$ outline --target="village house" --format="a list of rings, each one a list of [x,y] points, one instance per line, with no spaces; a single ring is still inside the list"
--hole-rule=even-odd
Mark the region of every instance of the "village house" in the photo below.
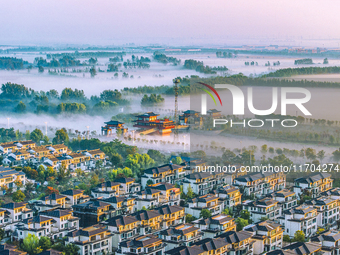
[[[26,177],[25,173],[21,172],[22,171],[17,171],[10,168],[0,166],[0,187],[5,186],[8,188],[12,188],[13,189],[17,187],[16,184],[17,180],[18,181],[23,185],[25,185],[27,180]],[[1,189],[0,194],[4,195],[4,190],[2,190]]]
[[[219,203],[219,198],[212,194],[207,194],[209,195],[205,195],[195,198],[190,199],[189,198],[187,207],[185,207],[185,210],[186,214],[190,214],[193,216],[197,218],[201,218],[201,212],[204,208],[210,211],[212,215],[214,215],[222,213],[222,205],[220,201]]]
[[[140,210],[130,215],[136,218],[140,223],[139,231],[141,235],[152,233],[161,229],[162,225],[163,215],[161,215],[158,211],[152,210],[148,211],[144,210]]]
[[[74,244],[80,248],[79,253],[81,255],[87,255],[94,254],[92,255],[107,254],[111,254],[112,250],[112,234],[106,229],[101,227],[95,226],[89,226],[89,227],[76,230],[72,231],[67,234],[67,239],[65,242],[66,244],[70,243]]]
[[[74,230],[79,229],[79,218],[72,216],[72,211],[68,210],[56,209],[57,210],[52,210],[48,211],[40,212],[40,215],[53,219],[52,223],[51,236],[52,239],[56,239],[65,237],[68,233],[69,231],[73,231]]]
[[[221,214],[207,218],[207,219],[202,218],[194,221],[191,223],[193,224],[201,230],[205,237],[212,238],[223,233],[230,231],[236,231],[236,226],[235,219],[227,215]]]
[[[63,195],[67,197],[65,206],[68,208],[70,208],[74,205],[82,203],[87,202],[90,200],[90,196],[86,195],[85,195],[83,190],[75,189],[72,189],[68,190],[61,192],[61,195]]]
[[[334,199],[327,197],[320,197],[305,202],[306,205],[310,205],[317,209],[318,215],[317,219],[317,223],[318,227],[332,227],[336,226],[337,222],[339,219],[339,214],[340,202],[338,199]]]
[[[94,225],[99,223],[100,222],[110,218],[112,213],[114,210],[110,204],[97,200],[91,200],[89,201],[84,203],[78,204],[72,206],[73,210],[73,216],[77,217],[80,219],[79,223],[80,227],[86,227]]]
[[[243,204],[243,209],[248,211],[250,212],[250,216],[253,222],[256,223],[263,220],[263,218],[265,218],[271,220],[277,220],[277,218],[281,216],[282,212],[282,208],[281,207],[278,203],[278,201],[266,197],[255,201],[249,200],[245,201]]]
[[[119,215],[109,219],[102,223],[106,226],[109,231],[113,234],[112,239],[112,244],[114,247],[118,247],[119,243],[135,237],[139,235],[138,226],[140,225],[140,221],[136,219],[137,218],[132,216],[126,215],[128,216]]]
[[[216,190],[212,190],[211,193],[216,195],[219,199],[219,200],[222,204],[222,207],[225,208],[233,207],[238,205],[241,204],[241,194],[238,188],[228,185],[226,185],[221,187]]]
[[[173,184],[167,183],[158,183],[149,186],[150,189],[155,190],[160,192],[159,201],[160,204],[167,203],[165,204],[174,205],[179,205],[180,201],[180,188],[176,188]]]
[[[138,183],[136,183],[134,178],[126,177],[121,177],[123,178],[116,179],[115,182],[120,184],[121,190],[123,195],[124,194],[131,194],[139,192],[141,189],[141,185]]]
[[[306,237],[309,237],[317,232],[317,222],[318,214],[317,209],[312,206],[305,205],[302,205],[283,211],[283,216],[279,218],[281,226],[285,229],[285,234],[293,237],[296,231],[303,231]]]
[[[200,229],[191,224],[181,224],[174,226],[159,232],[158,237],[162,239],[163,243],[167,244],[165,248],[166,251],[173,249],[179,246],[191,246],[191,244],[198,241],[202,239],[202,234],[203,234],[200,230]]]
[[[99,199],[99,200],[104,202],[107,203],[111,204],[115,211],[113,214],[114,215],[129,214],[134,212],[135,204],[134,205],[135,198],[122,196],[114,196],[109,198]]]
[[[246,227],[246,228],[243,229],[252,233],[252,239],[256,241],[254,242],[253,246],[254,254],[260,254],[264,252],[268,252],[277,249],[282,248],[283,238],[283,230],[279,224],[272,221],[267,220],[267,221],[260,222]]]
[[[144,190],[147,187],[149,183],[151,184],[155,184],[165,182],[169,183],[174,184],[178,183],[184,180],[185,172],[184,168],[185,166],[186,165],[166,164],[164,165],[150,168],[145,170],[142,176],[141,177],[141,185]]]
[[[91,189],[91,195],[95,198],[100,198],[98,197],[104,198],[108,198],[114,196],[119,196],[121,192],[120,189],[120,183],[110,181],[106,181],[106,182],[99,184],[95,188]]]
[[[277,191],[268,195],[266,195],[276,201],[278,201],[279,205],[281,205],[283,211],[284,210],[289,209],[293,207],[297,206],[297,197],[295,193],[287,189],[282,189],[284,190]]]
[[[213,178],[212,174],[208,172],[196,172],[185,176],[185,180],[183,182],[183,193],[187,193],[189,189],[192,189],[193,193],[200,195],[205,195],[209,193],[213,188],[215,181]]]
[[[22,220],[22,222],[19,222],[15,227],[16,229],[12,236],[12,239],[22,240],[30,234],[33,235],[37,236],[39,238],[42,236],[51,236],[52,225],[53,219],[48,217],[42,216],[35,216],[35,217]]]
[[[131,240],[127,240],[120,243],[119,246],[118,250],[116,252],[117,255],[133,255],[131,254],[138,255],[163,255],[165,251],[165,245],[162,241],[162,240],[152,235],[142,235]]]
[[[294,180],[295,185],[294,186],[294,192],[298,195],[304,194],[302,193],[308,194],[313,198],[315,198],[319,196],[321,192],[324,192],[332,188],[333,184],[333,179],[331,179],[331,174],[329,173],[314,173],[307,176],[298,178]]]
[[[162,228],[167,228],[174,225],[180,224],[184,222],[185,212],[183,207],[175,205],[173,206],[168,205],[164,205],[154,209],[154,211],[156,211],[161,215],[163,215],[162,220],[163,218],[163,224]]]
[[[254,240],[252,238],[253,234],[249,232],[245,231],[239,231],[237,232],[233,231],[229,231],[216,236],[216,239],[221,239],[225,241],[229,246],[229,252],[231,252],[227,254],[236,255],[248,254],[252,255],[254,254],[253,249]]]
[[[339,255],[340,253],[340,232],[337,230],[331,230],[322,233],[318,235],[311,238],[311,242],[314,243],[321,245],[321,251],[322,251],[324,255]]]
[[[311,242],[305,242],[307,243],[301,242],[295,242],[286,246],[281,249],[272,251],[271,252],[267,252],[266,255],[320,255],[322,254],[321,249],[322,248],[320,244]]]
[[[286,175],[281,172],[277,173],[269,172],[265,172],[263,173],[253,173],[237,177],[234,180],[234,185],[238,187],[243,190],[243,194],[249,197],[253,196],[258,198],[274,192],[280,190],[284,189],[286,185]]]
[[[145,209],[149,209],[155,207],[159,205],[160,201],[161,192],[158,190],[153,189],[149,188],[144,189],[146,190],[141,191],[134,195],[135,199],[135,209],[138,210]]]

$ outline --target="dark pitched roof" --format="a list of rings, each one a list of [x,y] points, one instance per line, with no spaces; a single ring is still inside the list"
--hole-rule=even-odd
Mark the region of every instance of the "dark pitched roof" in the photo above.
[[[272,172],[266,172],[264,173],[253,173],[245,175],[235,178],[235,180],[242,182],[250,182],[264,178],[269,176],[273,174]]]
[[[14,203],[9,203],[2,206],[2,208],[11,209],[13,209],[21,207],[26,206],[27,203],[23,202],[12,202]]]
[[[256,224],[245,229],[243,230],[253,232],[260,230],[258,231],[265,231],[267,232],[272,230],[275,229],[281,225],[279,224],[278,224],[273,221],[271,221],[267,220]]]
[[[144,173],[151,174],[157,174],[165,172],[170,170],[174,170],[178,169],[183,168],[183,166],[174,164],[166,164],[164,165],[163,165],[156,167],[149,168],[144,171]]]
[[[235,219],[226,215],[220,214],[218,215],[217,215],[210,217],[206,219],[202,218],[194,221],[193,223],[202,225],[215,224],[223,224],[229,221],[231,221]]]
[[[54,200],[64,198],[66,198],[66,196],[57,194],[53,193],[55,194],[52,194],[48,196],[44,197],[44,200]]]
[[[205,252],[198,247],[194,246],[186,247],[188,246],[181,246],[167,251],[164,253],[171,255],[198,255],[202,253],[204,253]]]
[[[162,240],[153,235],[145,235],[136,238],[132,240],[128,240],[120,243],[120,246],[123,247],[144,247],[151,244],[161,241]]]
[[[95,201],[90,201],[83,203],[71,206],[74,208],[100,208],[108,206],[112,206],[108,203],[107,203],[97,200],[93,200]]]
[[[169,183],[161,182],[163,183],[159,183],[155,185],[148,187],[151,189],[164,190],[164,191],[175,188],[175,186],[173,184]]]
[[[41,216],[42,215],[58,218],[68,215],[72,214],[72,212],[68,210],[56,209],[56,210],[40,212]]]
[[[108,230],[104,228],[92,226],[89,227],[73,231],[68,233],[67,236],[73,236],[71,237],[80,236],[87,236],[87,237],[98,234],[103,232],[107,232]]]
[[[161,215],[160,213],[154,210],[147,211],[145,210],[140,210],[142,211],[138,211],[132,214],[131,216],[134,216],[137,220],[141,221],[142,220],[147,220],[157,217]]]
[[[221,248],[222,247],[227,245],[227,243],[221,238],[206,238],[204,239],[199,241],[192,244],[192,246],[196,246],[205,251],[209,251]]]
[[[314,173],[316,174],[311,174],[307,176],[298,178],[294,180],[295,182],[309,184],[307,183],[312,183],[318,181],[322,179],[331,177],[331,174],[327,173]]]
[[[37,254],[38,255],[62,255],[63,253],[59,251],[51,249],[47,250]]]
[[[196,172],[185,176],[185,178],[189,179],[193,179],[194,180],[206,178],[211,176],[211,173],[209,172]]]
[[[159,211],[157,212],[163,215],[168,214],[169,214],[177,212],[184,210],[184,208],[180,206],[175,205],[171,206],[167,204],[165,205],[164,205],[160,207],[154,209],[155,211]]]
[[[26,219],[25,219],[22,221],[26,224],[31,223],[40,223],[46,221],[53,220],[53,219],[40,215],[38,216],[36,216],[32,218]]]
[[[293,251],[297,254],[300,255],[307,254],[311,254],[321,248],[321,244],[313,243],[306,243],[300,242],[296,242],[282,248],[284,250],[289,250]]]
[[[335,242],[338,240],[340,240],[340,232],[335,230],[333,231],[329,231],[325,233],[319,235],[311,238],[311,241],[316,242],[326,241]]]
[[[114,227],[124,226],[138,221],[135,217],[129,216],[118,215],[105,221],[109,226],[116,226]]]
[[[247,231],[241,231],[237,232],[233,231],[229,231],[227,232],[226,232],[216,236],[216,238],[223,238],[227,243],[231,244],[240,242],[251,237],[252,237],[253,234]]]
[[[67,190],[63,192],[60,193],[64,195],[72,196],[80,194],[83,194],[84,191],[79,189],[69,189],[71,190]]]
[[[166,229],[161,231],[160,234],[161,235],[170,236],[175,234],[184,235],[191,232],[199,230],[200,229],[191,224],[181,224],[181,225],[171,228]]]
[[[107,181],[103,183],[97,185],[97,187],[102,188],[106,187],[110,187],[119,186],[120,184],[120,183],[109,181]]]
[[[116,179],[115,182],[120,183],[126,183],[133,182],[136,180],[133,178],[128,177],[124,177],[122,178]]]

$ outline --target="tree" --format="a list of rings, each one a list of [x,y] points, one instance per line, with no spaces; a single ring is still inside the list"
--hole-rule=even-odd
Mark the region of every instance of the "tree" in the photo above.
[[[242,218],[246,220],[249,220],[250,219],[250,215],[249,211],[245,210],[242,210],[240,216]]]
[[[325,157],[325,152],[326,151],[322,150],[317,153],[317,157],[320,161],[321,163]]]
[[[286,242],[291,242],[291,240],[289,236],[290,235],[283,235],[283,241]]]
[[[153,180],[149,179],[146,184],[148,186],[154,184]]]
[[[55,144],[60,144],[65,143],[63,144],[68,144],[69,140],[69,137],[65,129],[61,129],[56,131],[55,136],[52,141],[54,145]]]
[[[33,234],[28,234],[27,237],[24,238],[21,248],[25,251],[30,255],[33,255],[42,252],[42,250],[40,246],[39,245],[39,238]]]
[[[230,150],[228,149],[226,149],[223,154],[222,157],[223,160],[226,161],[231,162],[236,156],[236,154]]]
[[[24,201],[24,200],[26,197],[24,193],[20,190],[19,190],[15,192],[14,192],[12,196],[12,200],[15,202],[20,202]]]
[[[265,144],[261,146],[261,152],[262,154],[266,154],[268,151],[268,146]]]
[[[303,231],[298,230],[298,231],[295,232],[294,235],[293,241],[296,242],[305,242],[305,235]]]
[[[121,165],[122,161],[123,161],[123,159],[121,155],[117,153],[114,153],[110,158],[110,160],[114,166],[118,166]]]
[[[182,160],[181,157],[177,157],[173,159],[172,158],[172,163],[175,164],[179,165],[182,164]]]
[[[196,220],[196,217],[195,217],[190,214],[186,214],[185,217],[185,223],[190,223],[195,220]]]
[[[213,215],[211,214],[210,210],[206,209],[202,209],[200,215],[200,217],[203,217],[204,219],[209,218]]]
[[[0,228],[0,241],[4,239],[5,235],[5,230],[2,228]]]
[[[76,245],[72,243],[70,243],[66,245],[63,251],[65,254],[66,255],[77,255],[79,254],[79,250],[80,248]]]
[[[239,231],[243,230],[244,227],[248,225],[248,220],[241,218],[237,218],[235,222],[236,222],[237,226],[235,227],[237,227],[237,231]]]
[[[91,77],[94,78],[97,74],[97,72],[94,66],[90,69],[90,71]]]
[[[44,70],[43,66],[39,66],[38,68],[38,72],[41,73],[45,72],[44,71]]]
[[[52,244],[51,240],[50,239],[50,238],[44,236],[40,237],[39,244],[39,245],[43,251],[45,251],[51,248]]]
[[[195,193],[194,193],[192,188],[190,184],[189,184],[186,195],[188,199],[191,199],[195,197]]]
[[[161,152],[157,150],[149,149],[147,152],[147,153],[155,162],[163,164],[161,163],[163,163],[167,160],[166,159],[165,155],[161,153]]]
[[[20,113],[22,113],[26,111],[26,106],[21,100],[15,108],[15,112]]]
[[[44,136],[41,130],[40,129],[37,129],[33,130],[30,134],[30,139],[36,143],[38,143],[42,140]]]

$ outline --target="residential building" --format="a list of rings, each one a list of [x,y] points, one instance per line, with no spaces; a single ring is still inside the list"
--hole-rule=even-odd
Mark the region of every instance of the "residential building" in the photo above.
[[[192,189],[193,193],[200,195],[205,195],[209,193],[213,188],[215,181],[213,178],[213,175],[209,172],[196,172],[185,176],[185,180],[183,182],[183,193],[187,193],[190,188]]]
[[[68,208],[72,207],[74,205],[82,203],[87,202],[91,199],[90,198],[88,195],[85,195],[83,190],[77,189],[71,189],[60,193],[63,195],[67,197],[65,206]]]
[[[290,209],[291,208],[297,206],[297,198],[296,193],[287,189],[282,189],[284,190],[277,191],[266,196],[273,198],[271,199],[278,201],[279,204],[282,208],[282,210]]]
[[[183,223],[184,222],[185,212],[184,208],[180,206],[175,205],[171,206],[167,204],[153,209],[157,212],[164,217],[162,217],[163,221],[163,225],[162,228],[168,228],[168,227]]]
[[[0,166],[0,186],[5,186],[8,188],[15,188],[17,187],[15,183],[16,181],[20,181],[21,183],[21,184],[25,185],[27,180],[26,177],[26,176],[23,172],[14,170],[10,168]]]
[[[286,185],[286,175],[281,172],[277,173],[269,172],[263,173],[253,173],[237,177],[234,180],[234,185],[239,187],[243,189],[243,194],[250,197],[253,196],[258,198],[274,192],[280,190],[284,189]]]
[[[74,230],[79,229],[79,218],[72,216],[72,211],[68,210],[57,209],[55,210],[40,212],[40,215],[53,219],[52,226],[51,238],[53,239],[62,238],[66,236],[69,231],[73,231]]]
[[[137,227],[140,225],[140,221],[136,219],[137,218],[132,216],[126,215],[128,216],[118,215],[103,222],[104,225],[106,225],[108,230],[113,234],[112,239],[112,243],[113,247],[118,247],[119,243],[135,237],[139,235],[139,232]]]
[[[296,231],[303,231],[306,237],[309,237],[317,232],[317,222],[318,214],[317,209],[312,206],[305,205],[302,205],[283,211],[283,216],[279,218],[281,226],[286,230],[284,234],[288,235],[293,238]]]
[[[120,194],[120,183],[109,181],[107,181],[103,183],[97,185],[97,187],[91,190],[91,195],[95,198],[101,197],[104,198],[108,198],[114,196],[119,196]]]
[[[119,248],[117,252],[115,253],[118,255],[133,255],[131,254],[138,255],[163,255],[165,251],[165,245],[160,238],[155,237],[157,236],[149,235],[142,235],[142,236],[135,238],[131,240],[124,241],[119,244]]]
[[[307,176],[298,178],[294,180],[295,184],[294,187],[294,191],[297,195],[301,195],[304,192],[314,198],[319,196],[321,192],[324,192],[331,189],[333,185],[333,179],[331,179],[331,174],[329,173],[314,173]]]
[[[241,194],[239,190],[239,188],[228,185],[226,185],[221,187],[216,190],[212,190],[211,193],[216,195],[219,199],[219,200],[222,204],[222,208],[227,208],[239,205],[240,203],[241,205]]]
[[[37,236],[39,238],[42,236],[51,236],[52,230],[52,225],[53,219],[48,217],[42,216],[34,216],[36,217],[25,219],[24,218],[21,222],[16,225],[16,230],[12,235],[13,239],[17,238],[18,240],[22,240],[30,234],[33,235]]]
[[[282,248],[283,238],[283,230],[281,227],[281,225],[272,221],[267,220],[247,227],[243,229],[252,233],[252,239],[255,240],[254,245],[253,243],[254,254],[260,254],[264,252],[267,252],[281,248]]]
[[[136,199],[131,197],[117,196],[101,199],[98,200],[104,201],[103,202],[111,204],[115,211],[114,215],[129,214],[134,212],[135,204],[134,202],[135,200]]]
[[[336,226],[337,222],[339,219],[339,215],[340,201],[337,199],[333,199],[329,197],[320,197],[305,202],[306,205],[310,205],[317,209],[318,215],[317,219],[317,223],[318,227],[332,227]]]
[[[180,192],[181,194],[180,188],[176,188],[173,184],[167,183],[158,183],[149,186],[150,189],[155,190],[160,192],[159,201],[160,204],[167,203],[165,204],[174,205],[179,205],[180,203]]]
[[[196,227],[198,227],[205,237],[212,238],[223,233],[230,231],[236,231],[236,226],[235,219],[227,215],[221,214],[219,214],[206,219],[203,218],[193,221],[192,224],[195,224]]]
[[[161,215],[158,211],[152,210],[149,211],[143,210],[133,213],[131,216],[136,218],[140,223],[139,227],[140,225],[139,231],[141,235],[147,234],[148,233],[152,233],[161,229],[162,225],[163,215]]]
[[[158,237],[162,239],[163,243],[167,244],[165,248],[166,251],[173,249],[179,246],[191,246],[191,244],[198,241],[202,239],[202,233],[199,228],[191,224],[181,224],[174,226],[159,232]]]
[[[88,227],[110,218],[113,210],[112,206],[108,203],[103,202],[98,200],[93,200],[95,201],[90,200],[90,201],[84,203],[78,204],[72,206],[73,210],[73,216],[77,217],[80,219],[79,223],[80,227]]]
[[[263,217],[264,218],[271,220],[277,220],[277,218],[281,216],[282,212],[282,208],[281,207],[278,203],[278,201],[266,197],[261,199],[253,201],[252,200],[248,200],[243,203],[243,208],[244,210],[248,210],[250,212],[250,216],[253,222],[256,223],[260,221],[263,221]]]
[[[138,192],[135,196],[134,194],[135,200],[135,208],[136,210],[149,209],[155,207],[159,205],[160,201],[161,192],[158,190],[152,189],[150,188],[146,188],[145,190]]]
[[[0,254],[3,255],[26,255],[29,253],[19,250],[19,248],[15,245],[8,244],[4,243],[6,244],[0,244]]]
[[[321,245],[321,251],[322,251],[324,255],[336,255],[340,254],[340,232],[337,230],[331,230],[322,233],[318,235],[311,238],[311,242],[314,243]]]
[[[184,180],[185,173],[184,169],[185,165],[178,165],[170,163],[171,164],[167,164],[156,167],[151,167],[153,168],[146,169],[141,177],[141,185],[144,190],[148,185],[151,181],[154,184],[165,182],[169,183],[174,184],[178,183]]]
[[[111,254],[112,250],[112,234],[106,229],[95,225],[91,226],[70,232],[67,235],[66,244],[70,243],[74,244],[80,248],[79,253],[81,255],[92,255]]]
[[[303,242],[296,242],[286,246],[279,250],[276,250],[266,253],[266,255],[321,255],[322,253],[320,244],[309,242],[305,243]]]
[[[141,191],[141,186],[139,183],[135,183],[135,179],[134,178],[124,177],[122,178],[116,179],[115,182],[120,184],[121,190],[123,193],[124,194],[129,194],[136,193],[140,191]]]
[[[201,210],[206,209],[210,211],[212,215],[220,214],[222,211],[222,204],[219,200],[219,198],[212,194],[207,194],[209,195],[205,195],[195,198],[190,199],[189,198],[187,207],[185,207],[185,212],[197,218],[200,218]]]
[[[237,232],[233,231],[229,231],[216,236],[216,239],[221,239],[229,245],[229,250],[228,254],[235,255],[241,255],[248,254],[253,255],[253,244],[255,243],[253,239],[252,238],[253,234],[247,231],[239,231]]]

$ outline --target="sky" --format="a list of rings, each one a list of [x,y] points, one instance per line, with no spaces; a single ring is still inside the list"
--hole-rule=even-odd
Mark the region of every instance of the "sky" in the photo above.
[[[258,43],[263,44],[274,43],[279,44],[300,43],[312,40],[320,45],[333,38],[340,38],[340,30],[338,26],[340,22],[340,1],[333,0],[191,0],[48,0],[2,0],[0,7],[0,45],[13,44],[27,45],[66,44],[118,45],[126,43],[134,43],[138,45],[156,44],[181,45],[229,45]],[[337,45],[340,40],[336,40]]]

